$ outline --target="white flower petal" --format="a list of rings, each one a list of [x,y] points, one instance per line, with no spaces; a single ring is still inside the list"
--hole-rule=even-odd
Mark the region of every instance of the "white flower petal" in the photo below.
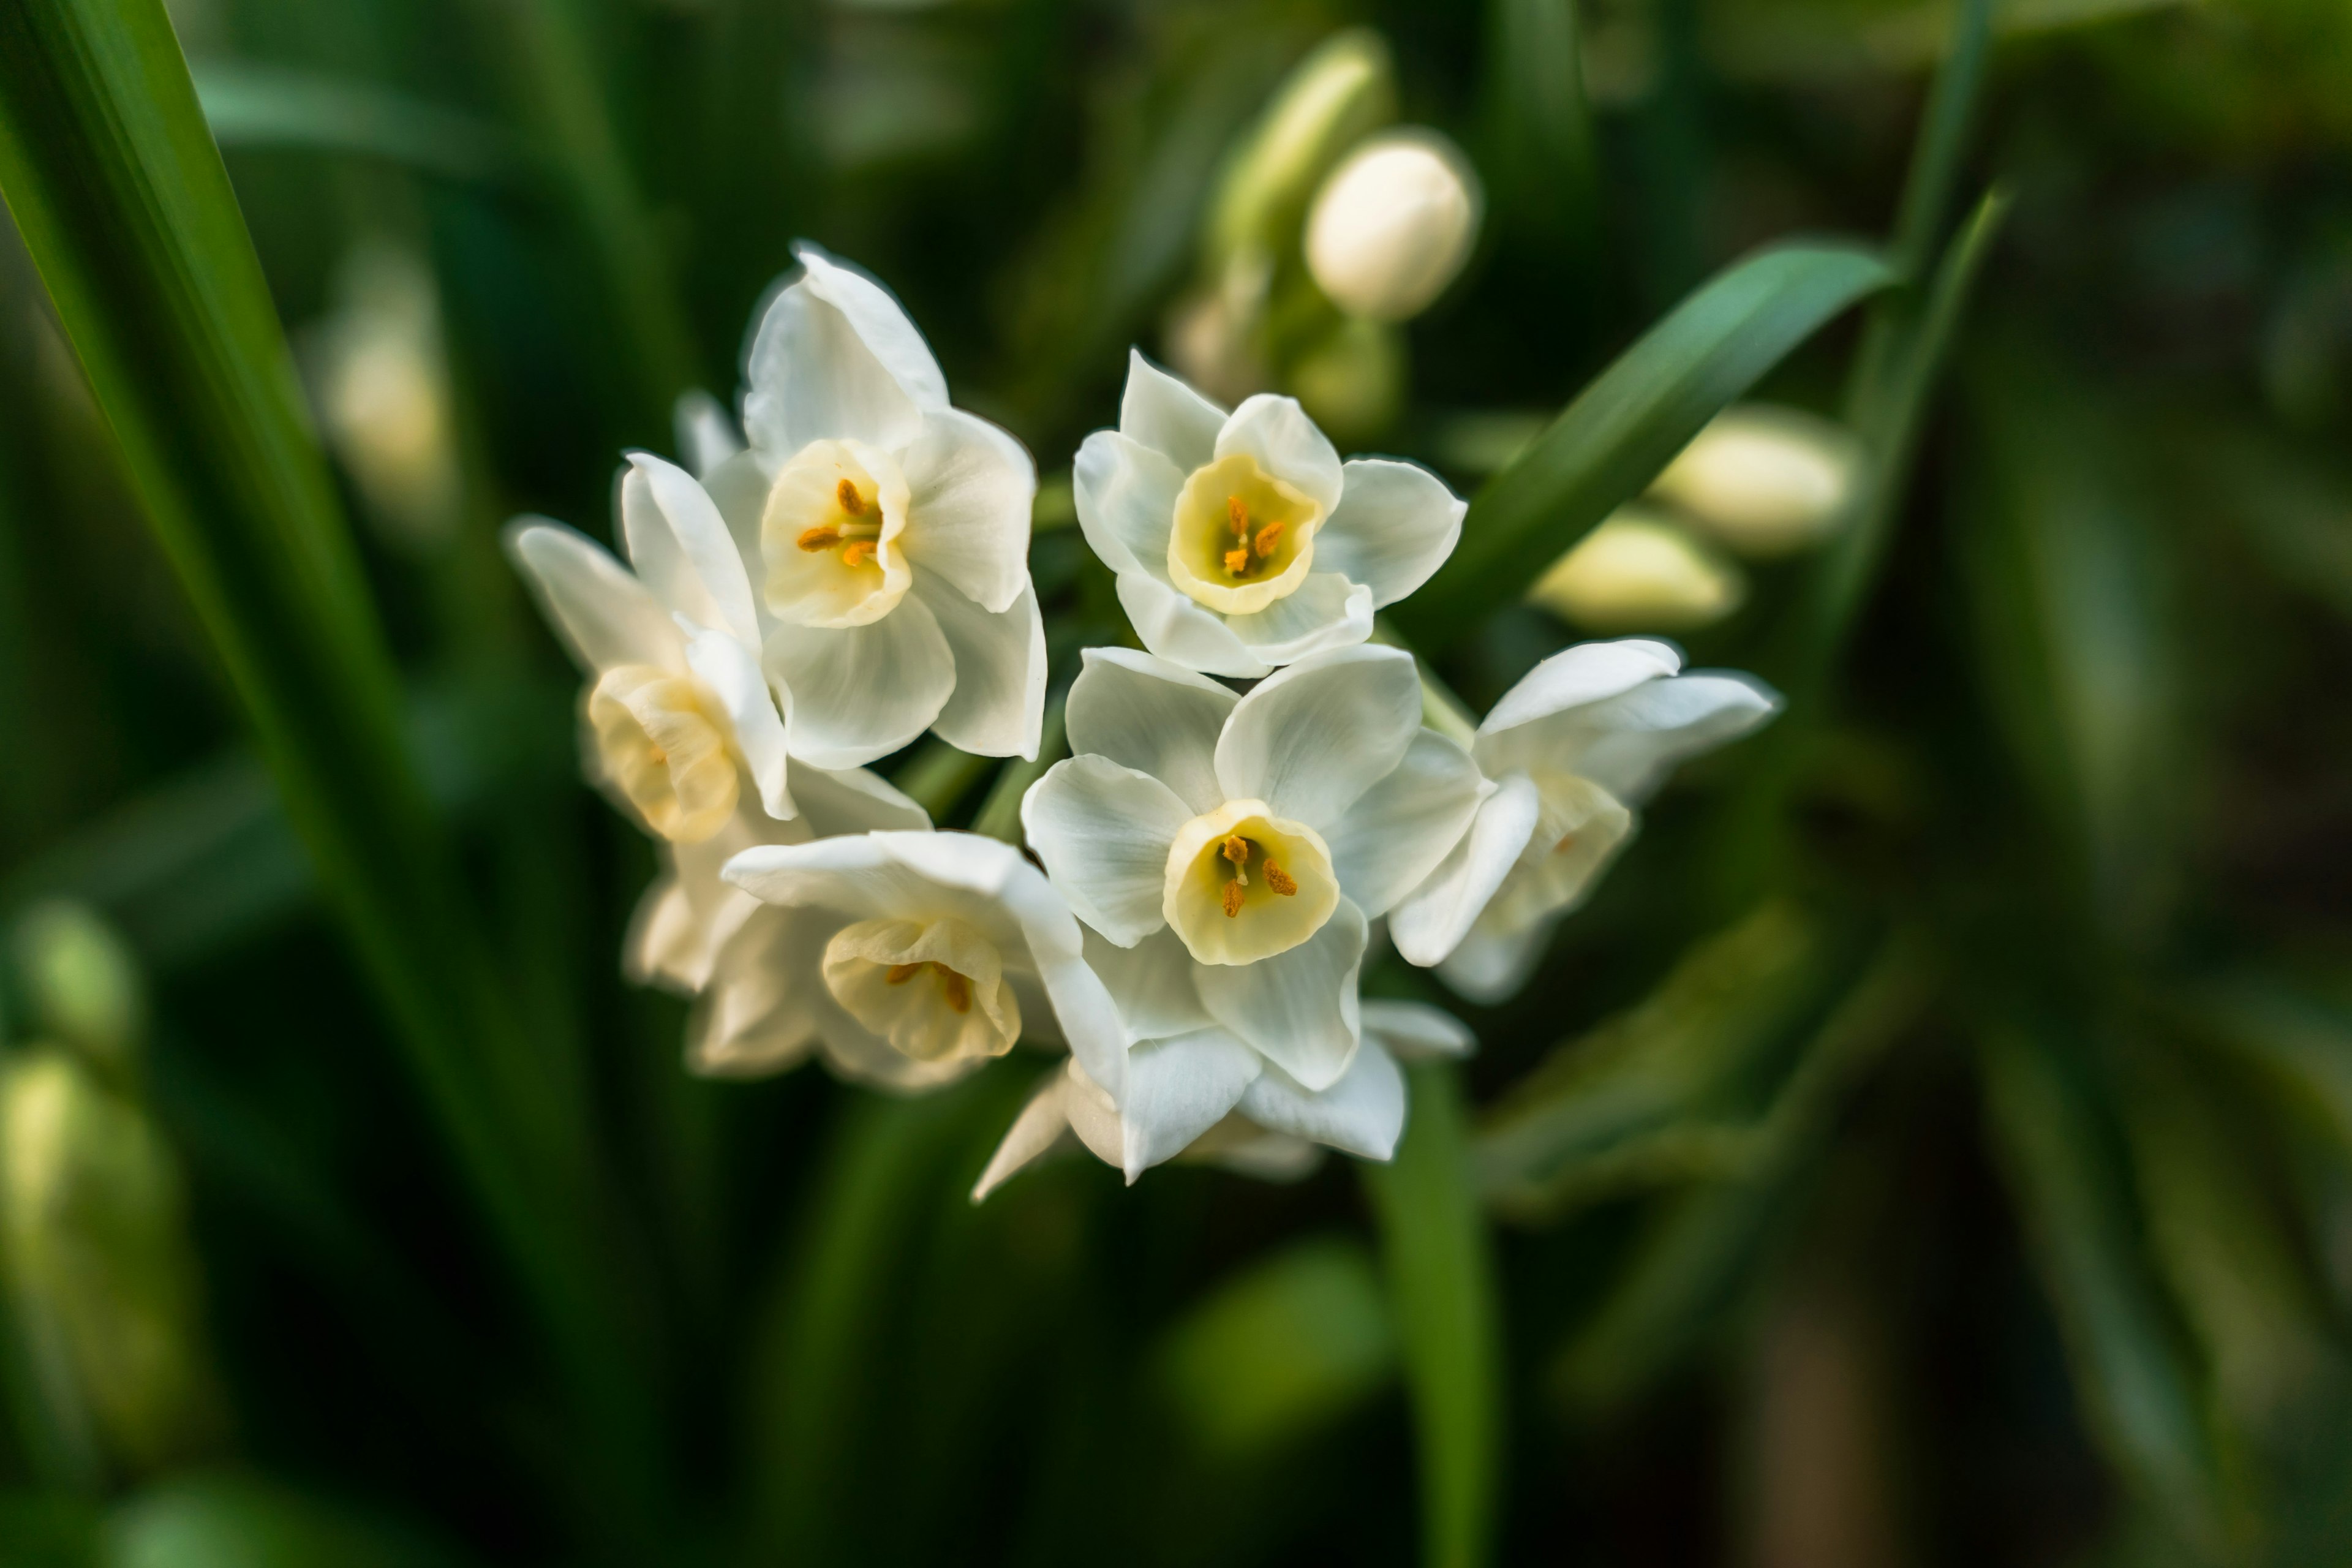
[[[1177,500],[1185,475],[1164,455],[1117,431],[1097,431],[1084,440],[1073,462],[1074,502],[1087,545],[1118,574],[1143,572],[1162,579]]]
[[[753,452],[745,451],[725,460],[702,478],[701,484],[716,507],[748,574],[755,572],[764,579],[765,570],[761,551],[762,521],[773,481]],[[755,614],[765,611],[755,594]]]
[[[1066,726],[1073,752],[1097,755],[1159,778],[1199,815],[1213,811],[1226,799],[1215,774],[1214,755],[1220,733],[1237,700],[1229,689],[1170,661],[1127,649],[1102,647],[1084,649],[1082,668],[1066,700]]]
[[[1751,678],[1735,674],[1696,673],[1647,683],[1614,698],[1550,720],[1531,723],[1498,739],[1497,752],[1516,752],[1521,736],[1567,760],[1570,769],[1632,805],[1645,800],[1677,763],[1759,728],[1780,709],[1779,696]]]
[[[1180,379],[1151,363],[1138,350],[1130,349],[1129,374],[1121,402],[1119,433],[1165,456],[1183,473],[1206,465],[1214,458],[1217,438],[1228,414]]]
[[[721,868],[735,854],[757,845],[797,842],[808,836],[805,823],[778,821],[755,809],[741,809],[709,839],[691,844],[661,843],[657,849],[666,869],[639,901],[624,944],[623,972],[633,981],[692,995],[709,985],[721,951],[760,905],[757,900],[721,878]]]
[[[752,447],[786,459],[814,439],[856,438],[894,451],[917,437],[924,412],[948,406],[944,378],[917,329],[884,287],[862,272],[838,264],[813,245],[794,247],[803,274],[778,292],[762,313],[747,358],[744,422]]]
[[[1424,728],[1413,736],[1402,763],[1357,799],[1326,838],[1342,889],[1368,916],[1378,917],[1422,883],[1465,835],[1489,786],[1469,756],[1457,743]]]
[[[875,773],[861,768],[832,772],[803,764],[793,773],[793,793],[811,836],[823,837],[885,830],[928,831],[933,825],[923,807]]]
[[[920,435],[900,458],[908,491],[908,523],[899,543],[919,575],[934,573],[992,614],[1004,612],[1028,585],[1027,558],[1036,479],[1034,462],[1020,443],[1000,427],[960,410],[942,409],[926,415]]]
[[[1194,979],[1204,1005],[1219,1022],[1313,1093],[1330,1087],[1346,1070],[1360,1043],[1358,975],[1367,942],[1369,926],[1360,911],[1342,899],[1330,919],[1308,941],[1273,957],[1241,965],[1201,965]]]
[[[1547,920],[1508,933],[1499,933],[1475,927],[1435,970],[1448,987],[1467,1000],[1484,1005],[1498,1005],[1517,994],[1542,957],[1558,921]]]
[[[1116,580],[1118,596],[1144,646],[1160,658],[1204,673],[1236,679],[1256,679],[1269,674],[1272,668],[1248,650],[1222,616],[1212,613],[1154,575],[1139,571],[1119,571]]]
[[[1258,1054],[1223,1030],[1212,1028],[1139,1045],[1129,1055],[1126,1090],[1118,1104],[1124,1170],[1130,1184],[1147,1168],[1176,1155],[1232,1110],[1264,1068]]]
[[[981,1056],[965,1056],[922,1061],[897,1050],[887,1039],[867,1029],[836,1005],[830,1015],[818,1018],[818,1036],[828,1066],[841,1078],[876,1089],[907,1096],[936,1089],[974,1073],[992,1058]]]
[[[1176,832],[1195,815],[1169,787],[1151,776],[1097,756],[1079,756],[1058,763],[1027,792],[1021,812],[1027,839],[1079,918],[1120,946],[1130,947],[1164,924],[1161,910],[1167,855]]]
[[[688,666],[719,700],[732,726],[737,749],[760,792],[761,805],[769,816],[781,819],[792,817],[797,809],[788,787],[786,725],[752,651],[726,631],[704,630],[689,636],[686,655]]]
[[[696,387],[680,394],[674,405],[673,421],[677,446],[686,468],[698,479],[705,477],[743,450],[743,443],[734,423],[722,405],[705,389]]]
[[[824,628],[778,623],[770,629],[763,668],[786,691],[791,753],[822,767],[839,769],[864,764],[906,745],[936,719],[955,688],[955,658],[935,616],[926,605],[911,595],[878,620],[856,627]]]
[[[1276,815],[1302,822],[1328,836],[1355,800],[1401,763],[1420,728],[1421,692],[1412,656],[1394,648],[1367,646],[1334,650],[1290,666],[1264,681],[1237,703],[1218,743],[1215,770],[1229,799],[1256,798],[1267,802]]]
[[[1507,775],[1481,805],[1470,828],[1432,874],[1389,914],[1389,934],[1401,957],[1423,968],[1440,963],[1462,942],[1520,857],[1535,829],[1541,806],[1535,784],[1523,773]]]
[[[1266,666],[1279,667],[1328,649],[1361,644],[1372,632],[1374,599],[1371,591],[1337,572],[1309,573],[1297,591],[1255,614],[1225,616],[1226,624],[1254,658]]]
[[[1359,458],[1345,463],[1342,500],[1317,535],[1317,564],[1370,588],[1375,607],[1387,607],[1421,587],[1451,553],[1457,542],[1467,504],[1428,470],[1405,461]]]
[[[1071,1084],[1066,1073],[1059,1066],[1045,1075],[1004,1136],[972,1190],[970,1199],[977,1205],[1012,1176],[1061,1147],[1071,1134],[1071,1123],[1066,1101]]]
[[[1213,454],[1220,458],[1239,451],[1255,458],[1265,471],[1307,495],[1321,506],[1327,517],[1339,507],[1344,491],[1340,458],[1330,442],[1292,397],[1260,393],[1243,401],[1218,433]]]
[[[1035,757],[1040,743],[1047,671],[1042,617],[1025,576],[1019,595],[1000,613],[991,613],[950,584],[919,574],[912,592],[931,612],[953,658],[954,689],[932,724],[941,740],[977,755]]]
[[[1406,1100],[1404,1079],[1395,1062],[1375,1039],[1367,1037],[1345,1074],[1321,1092],[1307,1092],[1278,1068],[1269,1068],[1244,1092],[1238,1110],[1258,1124],[1376,1161],[1390,1160],[1405,1121]]]
[[[760,638],[749,575],[719,511],[701,485],[683,469],[641,451],[631,455],[620,486],[620,513],[632,564],[641,582],[673,611],[707,628],[730,633],[748,646],[757,647]]]
[[[1630,638],[1577,645],[1544,659],[1517,682],[1491,710],[1478,730],[1482,740],[1527,723],[1617,695],[1654,679],[1675,675],[1680,669],[1680,653],[1669,644],[1652,639]]]
[[[1085,958],[1109,992],[1131,1038],[1139,1039],[1171,1037],[1213,1026],[1214,1022],[1200,1000],[1194,980],[1195,962],[1174,931],[1163,928],[1129,948],[1121,948],[1090,929],[1085,932]]]
[[[577,661],[591,673],[631,663],[677,670],[685,667],[685,639],[664,605],[601,546],[570,528],[541,519],[517,519],[503,532],[505,545]]]
[[[1402,1000],[1366,998],[1361,1004],[1361,1028],[1368,1040],[1376,1040],[1401,1063],[1464,1058],[1474,1053],[1477,1043],[1475,1034],[1450,1013],[1426,1004]]]
[[[719,952],[716,971],[688,1021],[687,1060],[691,1070],[707,1076],[751,1077],[775,1072],[802,1060],[817,1039],[821,1022],[841,1012],[824,987],[816,967],[833,922],[811,912],[757,906]]]

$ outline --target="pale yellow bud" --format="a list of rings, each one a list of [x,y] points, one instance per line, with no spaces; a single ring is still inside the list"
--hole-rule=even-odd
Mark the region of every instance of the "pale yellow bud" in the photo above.
[[[54,901],[35,906],[17,921],[11,941],[14,959],[31,1016],[29,1022],[37,1031],[76,1049],[100,1067],[110,1080],[126,1085],[133,1078],[145,1026],[146,1007],[142,979],[121,939],[96,912],[79,903]]]
[[[318,399],[327,436],[377,521],[402,542],[417,547],[436,546],[452,536],[463,500],[437,295],[429,268],[416,257],[384,246],[359,249],[345,264],[336,285],[340,301],[334,314],[313,332],[310,346]]]
[[[1788,553],[1818,542],[1840,523],[1852,489],[1859,456],[1857,441],[1846,428],[1801,410],[1757,403],[1727,408],[1706,427],[1655,480],[1650,494],[1680,508],[1697,527],[1741,554],[1760,558]]]
[[[1426,309],[1458,274],[1471,253],[1481,220],[1482,198],[1476,176],[1458,147],[1436,132],[1414,128],[1374,137],[1353,151],[1327,179],[1314,202],[1305,237],[1306,261],[1318,287],[1345,312],[1379,321],[1402,321]]]
[[[1548,570],[1528,595],[1534,602],[1579,625],[1598,631],[1670,631],[1694,629],[1718,621],[1737,608],[1746,593],[1745,579],[1736,563],[1721,557],[1658,513],[1630,505],[1602,522]]]

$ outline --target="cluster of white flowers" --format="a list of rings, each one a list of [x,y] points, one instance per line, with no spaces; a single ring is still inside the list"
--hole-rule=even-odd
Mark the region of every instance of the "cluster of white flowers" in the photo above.
[[[1676,651],[1652,640],[1583,645],[1543,662],[1463,742],[1425,725],[1423,680],[1410,653],[1370,643],[1374,612],[1417,589],[1454,549],[1465,505],[1424,468],[1385,458],[1342,459],[1292,399],[1259,395],[1229,413],[1134,355],[1117,429],[1090,437],[1074,466],[1078,516],[1146,649],[1089,648],[1066,699],[1070,756],[1047,771],[1022,802],[1028,848],[950,831],[866,767],[929,731],[968,752],[1037,759],[1047,678],[1040,613],[1027,572],[1034,467],[1007,433],[950,405],[942,374],[913,323],[875,279],[804,246],[799,272],[764,308],[749,353],[741,447],[706,406],[693,441],[698,473],[636,453],[619,477],[618,520],[630,566],[561,524],[526,518],[509,528],[509,548],[589,678],[582,723],[589,775],[663,842],[666,871],[641,905],[625,958],[633,976],[695,997],[687,1057],[700,1072],[775,1071],[816,1049],[845,1077],[905,1092],[948,1084],[1026,1040],[1069,1052],[1018,1119],[974,1195],[1072,1139],[1128,1173],[1183,1154],[1274,1177],[1303,1171],[1327,1147],[1387,1159],[1407,1113],[1400,1059],[1467,1052],[1469,1032],[1436,1008],[1360,997],[1360,975],[1384,941],[1474,1001],[1507,997],[1631,831],[1635,808],[1677,760],[1760,723],[1775,699],[1744,676],[1681,674]]]

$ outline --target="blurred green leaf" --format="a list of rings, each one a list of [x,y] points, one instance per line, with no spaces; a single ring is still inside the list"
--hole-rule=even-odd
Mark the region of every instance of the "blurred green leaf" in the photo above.
[[[2178,997],[2179,1017],[2197,1034],[2216,1043],[2252,1068],[2296,1118],[2332,1143],[2339,1158],[2352,1162],[2352,1008],[2283,976],[2242,969],[2199,984]]]
[[[445,178],[471,184],[515,181],[526,172],[526,157],[513,138],[499,125],[368,82],[247,64],[212,63],[194,69],[202,110],[215,139],[223,148],[277,147],[372,157]]]
[[[1522,223],[1534,237],[1576,255],[1597,248],[1598,185],[1594,133],[1584,89],[1584,68],[1576,5],[1570,0],[1493,0],[1488,9],[1486,74],[1492,147],[1490,174],[1499,221]]]
[[[106,1521],[101,1568],[455,1568],[464,1560],[445,1546],[425,1541],[407,1529],[339,1507],[257,1477],[226,1472],[189,1475],[144,1490],[114,1509]]]
[[[53,1494],[0,1494],[0,1543],[11,1568],[97,1568],[101,1521],[96,1506],[79,1499]]]
[[[618,1278],[602,1272],[593,1226],[583,1107],[551,1094],[500,995],[455,869],[399,736],[397,682],[356,556],[312,439],[259,265],[160,0],[46,0],[0,15],[0,184],[121,452],[148,520],[246,706],[292,816],[392,1010],[442,1127],[525,1285],[607,1471],[590,1499],[612,1531],[646,1531],[658,1468],[630,1448],[645,1436],[642,1397],[609,1325]]]
[[[2078,1401],[2093,1434],[2141,1500],[2212,1552],[2223,1546],[2228,1520],[2221,1454],[2210,1423],[2205,1381],[2153,1266],[2119,1131],[2110,1118],[2112,1095],[2036,1025],[2011,1022],[1987,1032],[1979,1052],[1990,1131],[2073,1361]]]
[[[1451,1063],[1427,1063],[1408,1068],[1410,1118],[1391,1163],[1359,1166],[1379,1226],[1393,1318],[1414,1414],[1422,1482],[1423,1561],[1432,1568],[1473,1568],[1491,1555],[1503,1460],[1502,1326],[1489,1235],[1476,1198],[1459,1073]]]
[[[1457,550],[1424,589],[1390,612],[1420,647],[1438,652],[1469,631],[1503,595],[1516,598],[1537,565],[1555,559],[1622,503],[1639,492],[1702,426],[1827,321],[1895,279],[1877,254],[1850,246],[1791,244],[1770,247],[1730,267],[1685,300],[1591,383],[1536,443],[1485,487],[1472,501]]]
[[[2283,587],[2320,599],[2340,615],[2352,618],[2352,479],[2335,459],[2250,422],[2231,421],[2227,416],[2200,409],[2186,427],[2156,434],[2195,487],[2200,511],[2235,524]]]

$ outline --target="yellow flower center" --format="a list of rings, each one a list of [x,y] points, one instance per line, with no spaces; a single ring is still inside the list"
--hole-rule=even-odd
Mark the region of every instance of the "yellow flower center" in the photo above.
[[[653,831],[676,843],[698,843],[711,837],[733,816],[740,790],[739,771],[729,742],[732,729],[716,700],[691,676],[634,664],[605,670],[587,696],[586,715],[601,774],[626,799]]]
[[[1298,589],[1312,568],[1314,535],[1323,518],[1320,506],[1287,483],[1266,473],[1254,457],[1235,452],[1192,472],[1179,495],[1170,539],[1168,566],[1173,584],[1205,607],[1230,615],[1255,613]]]
[[[1237,965],[1273,956],[1308,940],[1328,919],[1338,904],[1339,889],[1327,847],[1314,830],[1299,823],[1275,817],[1262,801],[1234,801],[1186,825],[1175,837],[1166,864],[1162,913],[1198,962]]]
[[[820,967],[827,990],[856,1021],[909,1059],[928,1063],[990,1058],[1007,1052],[1020,1037],[1022,1020],[1017,1000],[1003,976],[1002,954],[977,929],[952,916],[928,921],[908,918],[865,921],[845,927],[829,941]]]
[[[781,619],[805,626],[842,627],[870,624],[893,609],[911,584],[911,572],[898,542],[906,525],[908,487],[890,457],[858,442],[822,440],[809,444],[779,471],[772,484],[761,523],[761,552],[766,570],[763,590],[770,610]]]

